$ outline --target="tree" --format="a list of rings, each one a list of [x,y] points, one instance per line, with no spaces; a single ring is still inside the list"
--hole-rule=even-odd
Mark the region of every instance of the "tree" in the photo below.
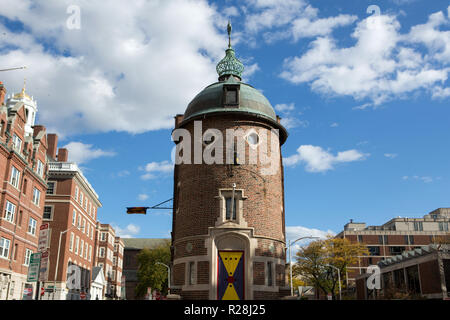
[[[170,241],[168,240],[154,248],[144,248],[137,256],[138,263],[139,265],[137,275],[138,279],[138,283],[135,290],[137,297],[143,297],[147,292],[147,287],[161,291],[163,295],[166,295],[168,291],[168,272],[167,268],[155,262],[160,262],[169,265],[171,260]]]
[[[322,290],[326,294],[331,293],[334,300],[339,287],[337,269],[328,266],[330,265],[338,268],[341,280],[345,284],[346,271],[348,266],[357,263],[359,256],[368,255],[368,250],[364,244],[350,242],[348,239],[334,238],[330,236],[325,240],[318,240],[312,242],[307,246],[298,251],[296,255],[297,259],[297,263],[293,267],[293,271],[294,275],[301,275],[307,284]]]

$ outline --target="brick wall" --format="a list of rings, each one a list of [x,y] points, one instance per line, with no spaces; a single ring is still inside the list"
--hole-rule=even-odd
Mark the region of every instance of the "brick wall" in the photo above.
[[[209,284],[209,262],[207,261],[199,261],[197,264],[197,284]]]
[[[264,285],[265,283],[265,266],[264,262],[254,262],[253,265],[253,284],[256,285]]]
[[[440,275],[437,260],[432,260],[419,265],[422,293],[424,294],[441,293],[442,291],[440,281]]]

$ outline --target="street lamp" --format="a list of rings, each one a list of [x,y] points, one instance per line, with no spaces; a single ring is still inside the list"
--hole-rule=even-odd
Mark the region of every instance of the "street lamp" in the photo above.
[[[292,242],[289,239],[289,255],[290,273],[290,282],[291,292],[291,296],[293,296],[293,287],[292,270],[291,252],[291,246],[297,242],[298,241],[304,239],[317,239],[320,237],[306,236],[305,237],[301,237]]]
[[[166,267],[168,271],[168,293],[170,293],[170,268],[169,266],[165,264],[160,262],[156,262],[156,264],[162,265]]]
[[[76,228],[80,229],[84,231],[84,227],[79,225],[77,226],[73,226],[66,230],[60,232],[59,242],[57,256],[55,274],[54,279],[53,296],[53,300],[55,300],[56,284],[57,277],[58,273],[58,268],[59,262],[60,250],[62,235],[75,228]]]
[[[340,273],[340,272],[339,268],[338,268],[334,266],[329,264],[325,264],[324,266],[327,266],[333,268],[337,270],[338,277],[339,289],[339,300],[342,300],[341,291]]]

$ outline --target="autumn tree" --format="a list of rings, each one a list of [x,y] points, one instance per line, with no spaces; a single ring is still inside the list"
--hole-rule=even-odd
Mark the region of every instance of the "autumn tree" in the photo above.
[[[159,262],[169,265],[171,260],[170,241],[168,240],[154,248],[144,248],[137,256],[138,263],[139,265],[137,275],[138,279],[138,283],[135,290],[137,297],[143,297],[147,292],[147,287],[161,291],[163,295],[166,295],[168,291],[168,271],[166,267],[156,263]]]
[[[334,300],[339,287],[337,270],[331,266],[336,267],[339,271],[341,282],[345,284],[346,271],[349,266],[358,262],[358,257],[369,254],[366,246],[360,243],[351,243],[348,239],[334,238],[330,236],[325,240],[319,240],[311,242],[308,246],[301,248],[296,255],[297,261],[293,268],[294,275],[301,275],[305,282],[310,285],[320,289],[327,294],[331,293]]]

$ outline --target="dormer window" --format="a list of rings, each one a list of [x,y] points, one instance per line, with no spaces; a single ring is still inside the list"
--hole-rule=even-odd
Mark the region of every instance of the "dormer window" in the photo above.
[[[239,85],[225,85],[223,86],[224,90],[224,99],[223,104],[224,102],[224,107],[237,107],[239,104]]]

